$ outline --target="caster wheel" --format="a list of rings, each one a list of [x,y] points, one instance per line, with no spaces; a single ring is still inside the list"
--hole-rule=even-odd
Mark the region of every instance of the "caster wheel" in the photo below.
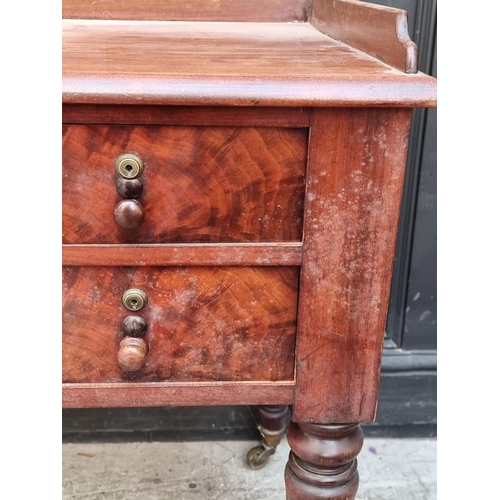
[[[263,468],[267,464],[269,457],[275,453],[275,449],[271,447],[264,444],[261,444],[251,449],[248,453],[247,452],[246,461],[248,465],[251,469],[256,470]]]

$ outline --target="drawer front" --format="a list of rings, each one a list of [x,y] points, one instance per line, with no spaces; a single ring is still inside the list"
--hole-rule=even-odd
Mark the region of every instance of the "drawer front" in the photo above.
[[[254,128],[246,127],[122,126],[81,125],[63,125],[63,225],[63,243],[117,243],[302,241],[302,229],[305,170],[307,149],[307,129]],[[140,179],[144,188],[139,199],[144,215],[144,221],[135,229],[123,229],[114,219],[115,206],[123,199],[117,191],[117,177],[114,160],[124,153],[136,154],[143,161],[144,169]]]
[[[299,267],[116,267],[63,267],[63,382],[174,381],[274,381],[293,380]],[[123,371],[118,362],[118,352],[123,339],[122,322],[129,315],[141,315],[147,322],[147,331],[143,338],[149,348],[142,367],[133,372]],[[122,305],[122,294],[129,289],[140,289],[147,295],[147,304],[139,312],[131,312]]]

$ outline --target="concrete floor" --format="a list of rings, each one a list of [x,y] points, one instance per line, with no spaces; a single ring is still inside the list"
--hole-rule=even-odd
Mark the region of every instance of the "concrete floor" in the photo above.
[[[170,442],[95,444],[63,444],[62,458],[63,500],[226,500],[285,500],[283,473],[289,450],[286,440],[280,445],[277,452],[263,469],[256,471],[250,470],[245,463],[245,454],[257,442],[241,441],[175,443]],[[358,466],[361,480],[357,500],[436,500],[436,458],[437,448],[435,439],[396,439],[366,438],[363,450],[359,457]]]

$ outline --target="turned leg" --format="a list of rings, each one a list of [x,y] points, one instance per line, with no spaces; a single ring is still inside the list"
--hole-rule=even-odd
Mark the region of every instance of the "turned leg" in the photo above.
[[[330,425],[303,423],[299,424],[291,422],[287,431],[287,437],[291,450],[285,472],[286,500],[351,500],[355,499],[359,481],[356,457],[361,450],[363,443],[363,433],[358,424]]]
[[[247,464],[253,469],[260,469],[266,464],[270,456],[274,454],[278,445],[285,433],[288,420],[289,412],[288,406],[284,405],[259,405],[260,422],[259,429],[263,437],[263,439],[259,445],[251,449],[247,455]]]

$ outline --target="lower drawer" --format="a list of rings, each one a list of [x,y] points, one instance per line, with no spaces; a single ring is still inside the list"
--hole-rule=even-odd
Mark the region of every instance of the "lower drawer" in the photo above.
[[[63,267],[63,382],[178,381],[278,381],[293,380],[299,272],[299,267],[69,267]],[[124,337],[122,322],[129,315],[140,315],[148,325],[143,338],[147,345],[143,366],[132,372],[123,370],[118,363],[120,344]],[[141,289],[147,297],[147,304],[139,311],[131,312],[122,304],[122,295],[128,289]]]

